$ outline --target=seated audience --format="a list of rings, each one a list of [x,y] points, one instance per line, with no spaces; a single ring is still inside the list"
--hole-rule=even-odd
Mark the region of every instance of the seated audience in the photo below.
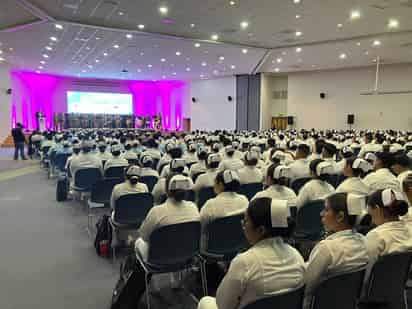
[[[112,145],[111,150],[112,158],[108,159],[105,164],[104,167],[104,171],[106,172],[109,168],[114,167],[124,167],[128,166],[128,161],[120,156],[121,154],[121,146],[118,144],[114,144],[116,145]]]
[[[379,152],[374,155],[376,155],[376,159],[373,167],[374,171],[366,176],[362,181],[369,187],[371,192],[382,189],[386,189],[389,188],[399,192],[401,191],[400,184],[396,177],[392,173],[390,170],[393,162],[393,155],[387,152]]]
[[[228,169],[233,171],[237,171],[243,167],[244,166],[243,162],[239,159],[234,157],[235,151],[234,147],[231,145],[225,147],[225,157],[221,162],[219,166],[219,170],[223,171]]]
[[[263,179],[263,176],[261,170],[256,167],[258,163],[259,157],[259,153],[254,151],[247,151],[244,157],[245,161],[245,166],[238,171],[239,178],[241,184],[256,183],[261,183]]]
[[[207,168],[206,172],[198,176],[196,180],[194,185],[193,190],[197,192],[201,190],[203,188],[212,187],[214,186],[216,177],[218,173],[219,172],[218,167],[221,161],[221,156],[218,154],[210,154],[207,159]]]
[[[296,155],[295,157],[295,161],[289,165],[290,169],[290,175],[291,181],[295,180],[296,179],[310,177],[310,170],[309,166],[310,162],[309,163],[308,157],[310,153],[310,149],[308,145],[304,144],[299,144],[297,147]]]
[[[336,191],[337,193],[341,192],[350,193],[367,196],[370,191],[369,187],[363,183],[361,179],[368,171],[372,169],[372,167],[367,161],[356,157],[353,157],[345,159],[345,166],[343,170],[343,175],[347,177],[337,188]]]

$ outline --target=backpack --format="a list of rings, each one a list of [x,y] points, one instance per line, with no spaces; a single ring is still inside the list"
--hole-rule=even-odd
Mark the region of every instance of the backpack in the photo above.
[[[94,246],[96,250],[97,255],[104,257],[109,257],[110,253],[109,255],[112,239],[112,228],[109,221],[110,217],[109,216],[105,214],[100,218],[96,224],[96,230],[97,230],[94,242]]]
[[[144,271],[142,267],[138,267],[136,257],[134,253],[127,256],[120,266],[120,276],[113,291],[110,309],[133,309],[137,308],[141,294],[145,291]]]

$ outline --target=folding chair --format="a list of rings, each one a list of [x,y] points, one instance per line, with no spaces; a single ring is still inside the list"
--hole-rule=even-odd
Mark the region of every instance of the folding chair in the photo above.
[[[328,309],[332,308],[337,309],[356,309],[358,300],[360,295],[365,274],[365,269],[336,275],[325,280],[317,287],[314,295],[311,301],[311,309]]]
[[[57,170],[58,171],[63,172],[65,171],[65,167],[67,160],[71,155],[72,154],[64,153],[58,153],[60,154],[56,154],[55,161],[55,167]]]
[[[130,194],[124,195],[117,199],[115,203],[114,212],[114,220],[110,220],[113,230],[113,232],[124,230],[137,230],[146,217],[148,212],[153,206],[153,197],[151,193],[137,193],[135,194]],[[114,262],[116,258],[116,246],[112,244],[113,260]]]
[[[339,174],[337,178],[336,187],[337,188],[347,177],[345,175],[341,174]]]
[[[314,241],[318,240],[322,237],[324,232],[323,225],[321,221],[320,213],[324,208],[324,200],[315,200],[309,202],[304,205],[297,211],[296,222],[296,226],[293,238],[300,240],[309,240]]]
[[[207,242],[205,250],[201,252],[203,271],[205,275],[204,280],[207,288],[206,263],[210,262],[229,261],[241,251],[248,247],[248,244],[243,232],[241,221],[244,217],[244,212],[236,215],[218,218],[209,223],[206,228],[207,236]]]
[[[92,188],[92,187],[98,180],[102,179],[102,175],[100,169],[98,168],[83,168],[81,169],[76,171],[74,177],[74,183],[73,190],[79,192],[91,192]]]
[[[412,260],[412,252],[405,252],[386,255],[378,258],[377,262],[373,266],[365,290],[365,297],[361,299],[359,307],[361,309],[371,308],[398,309],[404,309],[408,308],[405,289]]]
[[[204,187],[199,190],[197,198],[197,203],[199,210],[202,208],[206,201],[210,199],[215,197],[216,195],[213,187]]]
[[[332,174],[328,176],[326,182],[327,182],[335,188],[337,187],[337,184],[339,175],[335,174]]]
[[[354,156],[358,156],[360,152],[361,148],[362,147],[352,147],[352,148],[354,155]]]
[[[158,177],[154,176],[143,176],[139,177],[139,182],[146,184],[148,188],[149,192],[152,192],[153,188],[157,182],[158,181]]]
[[[291,291],[263,298],[245,306],[244,309],[274,309],[272,308],[281,309],[301,309],[302,307],[304,292],[304,287]]]
[[[110,167],[104,171],[104,177],[107,178],[117,178],[123,180],[125,179],[124,171],[125,167],[123,166],[113,166],[115,167]]]
[[[148,309],[150,309],[150,280],[153,275],[166,273],[179,272],[191,268],[197,264],[201,271],[203,289],[205,293],[204,276],[200,260],[198,256],[200,245],[200,222],[196,221],[163,226],[152,232],[149,239],[149,250],[146,262],[141,255],[137,253],[137,258],[145,272],[146,294],[146,300]]]
[[[188,190],[187,192],[186,190],[186,195],[185,199],[186,201],[190,201],[195,203],[196,197],[196,195],[194,191],[192,190]]]
[[[310,177],[305,177],[303,178],[298,178],[292,181],[291,185],[291,189],[297,194],[298,194],[301,188],[308,182],[313,179]]]
[[[255,196],[255,194],[263,190],[263,184],[261,183],[250,183],[246,184],[242,184],[240,187],[239,194],[241,194],[245,196],[250,200]]]

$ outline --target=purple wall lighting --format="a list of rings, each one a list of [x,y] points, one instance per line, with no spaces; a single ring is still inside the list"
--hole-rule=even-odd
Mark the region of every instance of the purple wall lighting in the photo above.
[[[148,116],[161,115],[163,128],[166,130],[181,130],[183,114],[183,105],[186,100],[185,94],[187,83],[180,81],[162,81],[158,82],[146,81],[134,81],[108,80],[110,87],[98,86],[87,86],[88,79],[82,79],[52,75],[13,70],[11,76],[13,91],[11,114],[11,121],[13,128],[17,122],[22,122],[25,127],[33,130],[36,126],[36,112],[43,112],[46,118],[46,127],[52,130],[53,122],[53,114],[56,112],[67,112],[66,91],[73,91],[109,92],[114,93],[131,93],[133,96],[133,108],[135,116]],[[113,88],[113,84],[119,86]]]

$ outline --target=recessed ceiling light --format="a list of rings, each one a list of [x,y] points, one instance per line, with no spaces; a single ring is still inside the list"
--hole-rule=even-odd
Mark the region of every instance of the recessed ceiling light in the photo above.
[[[133,38],[133,35],[131,34],[126,34],[126,38],[131,39]]]
[[[152,68],[153,66],[150,64],[147,65],[148,68]]]
[[[366,55],[369,55],[369,52],[367,51],[366,50],[364,54]]]
[[[104,52],[103,55],[103,56],[107,57],[105,56],[108,56],[108,53]]]
[[[55,28],[61,30],[63,29],[63,25],[59,24],[55,24]]]
[[[165,58],[161,58],[161,62],[166,62],[166,59]]]
[[[342,23],[338,23],[337,26],[338,28],[342,28],[343,26],[343,24]]]
[[[275,68],[274,70],[275,72],[279,72],[281,70],[279,68]]]
[[[192,68],[188,67],[186,69],[187,72],[191,71],[191,69]]]
[[[340,54],[339,58],[342,59],[346,59],[347,57],[348,56],[344,53]]]
[[[277,63],[282,63],[283,59],[282,58],[278,58],[276,59]]]
[[[138,28],[141,30],[145,28],[145,25],[141,24],[140,25],[139,23]]]
[[[180,50],[179,52],[178,50],[175,54],[177,55],[175,56],[180,56],[181,54]]]
[[[114,48],[117,49],[121,46],[118,45],[117,44],[113,45]]]
[[[299,53],[303,50],[302,49],[301,47],[297,47],[296,50],[297,53]]]
[[[245,54],[247,54],[248,53],[248,49],[242,49],[242,53]]]
[[[40,63],[44,65],[46,62],[44,61],[40,61]]]
[[[143,71],[141,69],[137,69],[137,72],[140,73]]]
[[[231,69],[233,70],[237,68],[236,67],[235,65],[231,65]]]
[[[88,65],[88,68],[91,69],[94,67],[92,65]]]
[[[296,31],[295,34],[297,37],[301,36],[302,34],[302,32],[300,31]]]
[[[49,38],[51,39],[49,40],[53,41],[57,41],[57,38],[53,36]]]
[[[173,72],[172,75],[176,76],[178,74],[175,72]]]
[[[123,16],[124,14],[124,12],[120,11],[119,10],[118,15]]]
[[[298,4],[302,1],[300,0],[293,0],[294,5],[295,4]]]
[[[373,46],[378,47],[376,46],[381,46],[381,41],[379,40],[374,40],[373,42]]]
[[[42,73],[38,70],[34,71],[38,74]]]
[[[225,57],[224,56],[220,56],[219,59],[220,61],[224,61],[225,59]]]
[[[201,65],[205,67],[206,65],[207,67],[207,63],[206,62],[202,62]]]
[[[140,56],[144,56],[144,52],[140,52]]]
[[[86,50],[90,50],[90,47],[86,47]]]
[[[217,41],[219,38],[220,37],[216,34],[212,34],[211,37],[212,40]]]
[[[4,61],[6,60],[2,57],[0,57],[0,61]]]
[[[219,71],[218,70],[214,70],[213,73],[214,75],[218,75],[219,73]]]
[[[241,28],[244,29],[248,28],[249,24],[247,21],[242,21],[240,24]]]
[[[163,74],[162,79],[166,79],[166,76],[164,75]]]
[[[298,14],[296,15],[295,16],[296,19],[300,19],[301,17],[302,16]]]
[[[399,28],[399,21],[397,19],[391,18],[390,20],[389,18],[388,24],[388,28],[391,29],[395,29]]]
[[[160,8],[159,6],[159,11],[162,15],[166,15],[168,12],[168,8],[165,6],[161,6]]]
[[[96,40],[100,40],[102,38],[98,37],[95,37]]]
[[[53,50],[52,47],[48,46],[46,46],[45,49],[49,51]]]
[[[189,25],[191,26],[189,27],[194,28],[195,26],[195,24],[193,23]]]
[[[101,61],[98,59],[96,59],[95,62],[98,63]]]
[[[235,1],[231,1],[228,3],[232,6],[235,6],[236,4],[236,2]]]
[[[44,59],[45,58],[49,58],[50,57],[46,54],[43,54]]]
[[[352,10],[350,14],[350,19],[353,20],[359,19],[361,16],[361,14],[359,10]]]
[[[357,42],[356,44],[357,46],[361,46],[361,42]]]
[[[193,45],[197,48],[201,47],[200,46],[200,43],[196,43]]]
[[[43,69],[44,67],[43,66],[39,66],[38,69]]]
[[[204,75],[202,74],[201,73],[200,78],[204,78]]]

